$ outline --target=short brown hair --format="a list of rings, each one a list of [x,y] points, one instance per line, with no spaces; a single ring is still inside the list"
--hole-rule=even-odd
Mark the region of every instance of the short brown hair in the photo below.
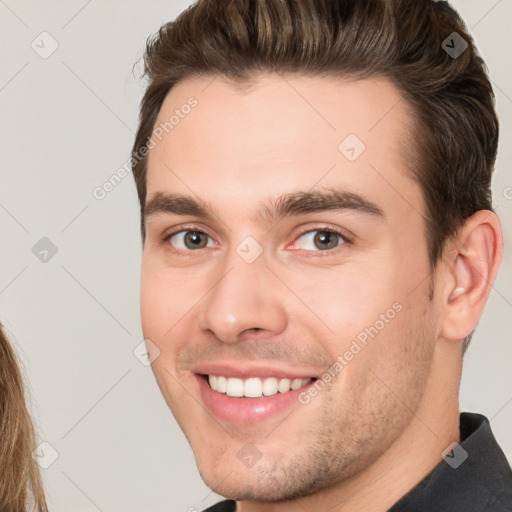
[[[410,170],[422,189],[426,210],[426,234],[432,268],[441,256],[444,243],[468,217],[479,210],[492,210],[490,188],[498,141],[498,123],[494,107],[494,96],[485,66],[461,18],[446,1],[420,0],[199,0],[178,16],[176,20],[165,24],[147,43],[145,58],[145,74],[149,80],[141,105],[139,126],[132,152],[132,165],[140,202],[142,235],[144,240],[144,206],[146,199],[147,157],[141,151],[148,142],[164,99],[171,88],[186,77],[206,75],[221,75],[236,81],[247,81],[264,71],[293,73],[317,76],[388,77],[413,107],[415,126],[412,140],[416,141]],[[459,56],[449,51],[457,44],[460,49],[467,47]]]

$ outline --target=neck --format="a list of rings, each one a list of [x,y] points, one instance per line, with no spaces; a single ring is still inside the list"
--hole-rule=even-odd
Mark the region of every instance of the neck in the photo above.
[[[325,509],[334,512],[385,512],[429,473],[442,461],[442,452],[453,442],[460,442],[458,391],[460,383],[461,363],[461,350],[457,343],[440,340],[435,350],[431,371],[423,398],[407,427],[391,446],[377,459],[358,473],[332,487],[310,496],[293,501],[274,503],[250,502],[238,502],[237,512],[291,512],[299,510],[318,510]]]

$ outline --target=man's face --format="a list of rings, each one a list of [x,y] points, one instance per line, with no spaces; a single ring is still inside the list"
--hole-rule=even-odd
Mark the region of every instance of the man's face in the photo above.
[[[438,330],[438,313],[428,296],[431,283],[425,232],[423,199],[407,160],[411,123],[406,103],[393,85],[383,79],[347,80],[297,76],[262,75],[250,89],[234,85],[220,77],[186,79],[173,88],[167,96],[155,126],[166,122],[176,111],[187,112],[150,152],[148,163],[146,237],[143,256],[141,302],[143,333],[161,352],[152,367],[162,393],[193,448],[202,477],[217,493],[237,499],[275,500],[310,494],[344,479],[365,468],[389,449],[409,426],[416,410],[421,407]],[[198,101],[194,109],[182,109],[192,95]]]

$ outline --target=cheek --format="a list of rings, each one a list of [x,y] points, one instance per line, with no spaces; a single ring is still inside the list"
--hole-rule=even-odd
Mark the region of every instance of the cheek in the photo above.
[[[163,287],[159,285],[159,281],[155,273],[150,270],[147,265],[143,265],[141,281],[140,305],[142,326],[145,337],[151,339],[156,337],[156,333],[160,332],[165,322],[165,310],[167,306],[168,299],[168,295]]]
[[[336,272],[320,272],[311,270],[311,275],[302,274],[290,282],[297,295],[302,298],[307,308],[298,303],[296,315],[302,325],[306,325],[322,343],[334,363],[338,360],[343,368],[348,367],[344,372],[348,381],[352,381],[379,362],[387,360],[392,364],[404,357],[404,351],[409,343],[414,343],[410,334],[417,326],[419,319],[425,320],[424,286],[420,286],[417,294],[409,296],[410,286],[408,277],[411,271],[408,265],[400,265],[399,258],[387,258],[381,257],[365,263],[351,265],[349,270],[342,267]]]
[[[163,337],[178,321],[184,317],[194,304],[194,288],[188,284],[182,271],[172,271],[149,261],[143,263],[141,275],[141,283],[140,304],[142,325],[145,337],[147,333],[159,338]]]
[[[335,269],[301,268],[286,276],[290,287],[301,300],[296,302],[295,312],[301,323],[306,321],[320,338],[328,339],[336,343],[342,340],[348,342],[363,330],[378,321],[381,315],[391,308],[400,295],[395,282],[391,277],[393,271],[381,260],[375,262],[355,261],[348,265]]]

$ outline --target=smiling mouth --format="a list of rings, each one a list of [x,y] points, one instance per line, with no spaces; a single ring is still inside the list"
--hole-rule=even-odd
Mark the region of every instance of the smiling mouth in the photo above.
[[[203,377],[208,383],[212,390],[224,395],[235,398],[258,398],[280,394],[284,394],[291,391],[294,391],[308,385],[317,378],[292,379],[269,377],[265,378],[255,377],[251,377],[244,379],[239,378],[227,377],[220,375],[203,375]]]

